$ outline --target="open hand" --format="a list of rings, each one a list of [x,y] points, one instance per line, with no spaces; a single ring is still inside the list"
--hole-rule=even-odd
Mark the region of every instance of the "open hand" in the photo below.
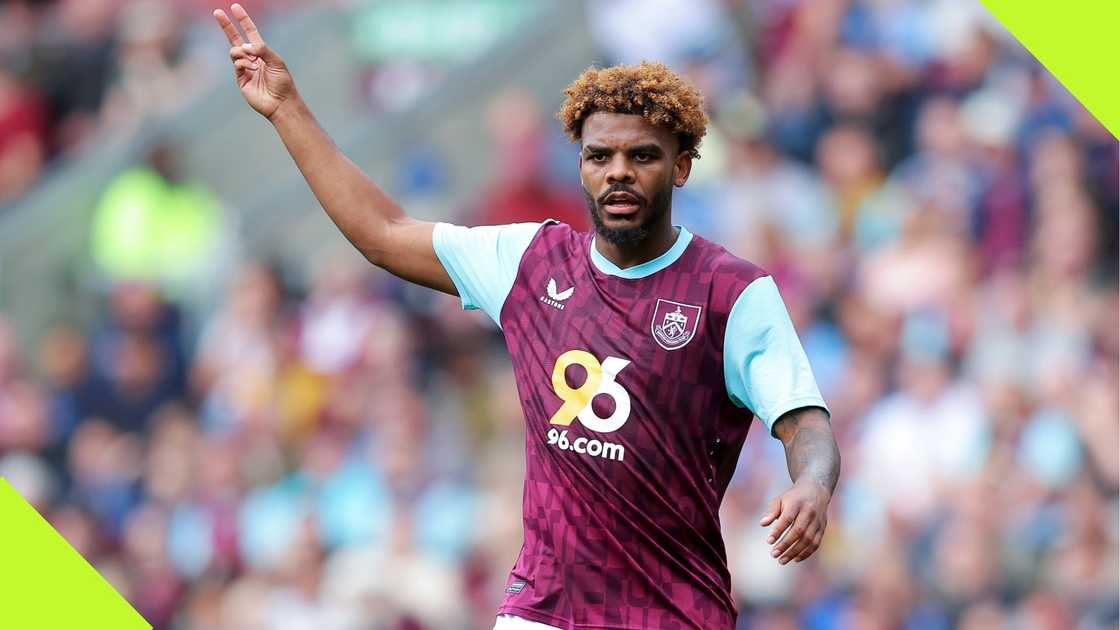
[[[759,524],[764,527],[773,523],[767,542],[774,546],[771,555],[784,565],[791,560],[799,562],[810,556],[820,545],[827,523],[827,510],[831,494],[823,485],[810,480],[799,480],[791,488],[774,499]]]
[[[282,58],[267,46],[251,18],[241,5],[236,3],[231,6],[231,13],[244,32],[248,42],[243,39],[236,26],[222,9],[217,9],[212,13],[231,44],[230,57],[234,67],[236,80],[245,99],[252,108],[270,120],[283,104],[290,101],[295,94],[294,82]]]

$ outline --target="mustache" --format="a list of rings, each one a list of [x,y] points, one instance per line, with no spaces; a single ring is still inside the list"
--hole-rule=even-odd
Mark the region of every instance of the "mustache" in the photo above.
[[[597,198],[598,205],[604,205],[606,198],[615,193],[626,193],[633,196],[637,200],[639,205],[643,207],[648,206],[648,200],[642,195],[633,190],[627,186],[622,184],[613,184],[610,188]]]

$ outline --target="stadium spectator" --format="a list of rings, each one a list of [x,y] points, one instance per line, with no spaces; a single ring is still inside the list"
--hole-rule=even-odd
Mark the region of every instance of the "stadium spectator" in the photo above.
[[[29,188],[38,178],[47,156],[46,136],[47,132],[47,112],[38,95],[4,67],[0,66],[0,205],[13,200]]]
[[[190,20],[210,14],[211,3],[192,0],[169,2],[151,0],[13,0],[0,4],[0,207],[14,202],[27,193],[44,173],[81,151],[89,140],[111,130],[116,138],[134,134],[145,120],[177,111],[211,81],[189,37]],[[285,9],[293,2],[245,2],[263,16]]]
[[[488,113],[488,124],[498,162],[495,171],[500,176],[488,185],[468,212],[473,222],[482,225],[496,225],[537,220],[541,217],[549,217],[581,229],[589,225],[584,200],[567,185],[554,182],[555,175],[547,170],[550,165],[548,153],[547,134],[540,106],[530,95],[513,90],[495,96]]]
[[[124,170],[110,181],[97,202],[91,226],[90,242],[93,258],[110,282],[140,281],[154,284],[170,295],[186,303],[200,305],[208,301],[213,288],[208,280],[209,276],[230,263],[236,249],[237,236],[219,199],[201,183],[183,180],[176,160],[174,147],[158,143],[149,152],[146,164]]]

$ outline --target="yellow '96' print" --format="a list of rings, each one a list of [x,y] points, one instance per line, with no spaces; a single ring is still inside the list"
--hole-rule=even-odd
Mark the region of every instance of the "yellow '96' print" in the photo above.
[[[582,350],[571,350],[559,355],[552,372],[552,382],[555,392],[564,404],[551,416],[550,423],[568,427],[577,416],[584,426],[594,431],[609,432],[619,429],[628,419],[631,408],[629,393],[614,379],[631,361],[615,357],[608,357],[601,363],[591,354]],[[615,411],[606,418],[599,417],[593,409],[591,402],[596,395],[608,395],[615,401]],[[568,383],[566,371],[570,365],[578,365],[584,368],[586,375],[584,382],[576,388]]]

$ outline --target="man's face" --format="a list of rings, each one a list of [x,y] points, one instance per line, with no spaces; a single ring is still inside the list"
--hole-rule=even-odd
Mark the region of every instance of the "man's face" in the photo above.
[[[615,245],[631,245],[645,240],[657,224],[667,215],[671,202],[671,187],[684,185],[691,167],[691,158],[687,152],[680,152],[678,139],[668,130],[650,123],[638,115],[597,112],[590,115],[583,123],[582,144],[579,163],[581,180],[590,213],[598,234]]]

